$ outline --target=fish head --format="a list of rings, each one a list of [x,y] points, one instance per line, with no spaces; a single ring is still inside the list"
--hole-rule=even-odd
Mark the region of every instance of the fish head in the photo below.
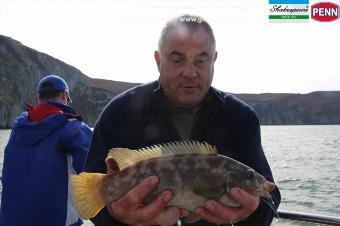
[[[275,189],[276,185],[272,182],[268,181],[265,177],[261,176],[262,178],[260,189],[260,191],[259,195],[262,197],[264,197],[268,199],[270,195],[269,191],[270,192],[273,191]]]
[[[241,169],[241,167],[239,170],[235,171],[231,171],[227,176],[227,191],[230,191],[231,188],[236,187],[240,188],[244,190],[253,195],[262,197],[269,198],[269,192],[273,191],[274,190],[276,185],[274,183],[270,182],[264,177],[251,168],[245,168]]]
[[[266,198],[269,198],[270,194],[269,192],[273,191],[275,189],[276,185],[273,183],[269,181],[264,177],[253,170],[252,171],[254,172],[249,172],[249,173],[254,175],[251,177],[255,178],[251,181],[247,181],[246,187],[245,190],[249,192],[248,193]]]

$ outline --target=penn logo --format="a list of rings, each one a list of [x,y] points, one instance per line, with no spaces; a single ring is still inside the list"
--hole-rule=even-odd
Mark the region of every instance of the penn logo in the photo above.
[[[329,2],[320,2],[313,5],[312,4],[311,11],[311,15],[312,19],[313,19],[320,22],[330,22],[338,19],[339,17],[339,7],[337,4]]]

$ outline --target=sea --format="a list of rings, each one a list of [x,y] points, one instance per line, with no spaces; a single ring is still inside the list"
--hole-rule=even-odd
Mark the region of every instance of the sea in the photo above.
[[[294,125],[290,126],[261,126],[262,144],[273,173],[276,183],[281,190],[282,200],[279,209],[282,210],[294,211],[340,217],[340,125]],[[274,218],[272,225],[279,226],[302,226],[317,225],[317,224]],[[10,134],[10,130],[0,130],[0,170],[2,170],[3,154],[4,147],[7,143]],[[93,225],[88,221],[84,223],[87,226]]]

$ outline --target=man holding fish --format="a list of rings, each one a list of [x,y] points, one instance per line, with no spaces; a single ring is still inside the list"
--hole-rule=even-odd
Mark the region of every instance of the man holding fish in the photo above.
[[[95,225],[103,226],[112,225],[171,225],[176,223],[179,218],[186,217],[181,225],[242,225],[261,226],[270,225],[281,198],[278,188],[274,185],[272,174],[261,145],[259,121],[254,111],[246,104],[232,95],[211,87],[214,71],[214,63],[217,58],[216,45],[213,31],[208,23],[200,16],[184,15],[169,21],[162,30],[157,50],[154,55],[160,75],[158,80],[129,90],[115,97],[105,108],[95,126],[89,153],[86,161],[85,172],[106,173],[108,175],[85,173],[73,179],[75,205],[85,218],[91,218]],[[97,186],[97,207],[82,208],[87,204],[81,203],[83,187],[88,187],[84,181],[94,181],[91,192]],[[120,195],[114,195],[119,191]]]

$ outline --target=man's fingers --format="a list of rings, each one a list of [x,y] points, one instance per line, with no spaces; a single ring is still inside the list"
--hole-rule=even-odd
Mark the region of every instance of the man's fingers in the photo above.
[[[231,198],[233,198],[236,202],[240,203],[240,204],[243,208],[252,212],[256,210],[258,207],[260,201],[258,196],[254,196],[241,189],[237,188],[232,188],[229,194],[230,194]]]
[[[178,208],[174,207],[170,207],[165,209],[156,216],[154,220],[155,220],[155,224],[159,225],[166,226],[174,225],[178,220],[180,216],[180,212]]]
[[[180,216],[178,217],[182,218],[188,216],[190,213],[190,211],[186,209],[182,208],[180,209],[179,210],[179,214]]]
[[[135,208],[140,205],[143,200],[157,185],[159,181],[158,177],[156,176],[150,176],[142,181],[142,182],[131,190],[124,196],[120,199],[119,198],[119,203],[125,207],[128,208]]]
[[[126,194],[118,200],[114,201],[107,205],[107,208],[110,214],[115,218],[121,221],[129,224],[134,225],[139,222],[139,223],[143,223],[144,221],[148,221],[159,212],[162,210],[158,209],[155,213],[150,213],[146,212],[146,214],[142,214],[144,207],[140,207],[140,205],[144,199],[157,185],[159,181],[158,177],[154,176],[150,176],[142,181],[141,183],[132,189]],[[147,207],[148,205],[144,206]]]
[[[213,200],[208,200],[205,204],[205,208],[198,208],[195,212],[197,215],[201,217],[207,221],[217,224],[225,224],[236,223],[243,219],[244,219],[240,214],[240,209],[242,208],[236,207],[238,208],[224,206],[221,204]]]
[[[246,218],[254,212],[257,208],[259,204],[259,197],[248,194],[247,192],[241,189],[237,188],[233,188],[229,194],[231,198],[241,205],[238,207],[231,207],[225,206],[218,202],[213,200],[207,200],[205,204],[204,208],[197,210],[197,214],[207,221],[215,223],[215,224],[236,223]]]
[[[211,214],[211,213],[204,208],[198,208],[195,210],[195,214],[205,220],[209,222],[210,222],[220,225],[218,224],[222,224],[226,222],[223,222],[221,218]]]
[[[142,208],[138,209],[137,212],[138,219],[140,219],[143,221],[147,220],[156,216],[160,211],[161,210],[165,208],[167,204],[172,198],[172,193],[169,191],[165,191],[159,195],[156,199],[147,205]]]
[[[224,223],[235,222],[239,217],[239,208],[236,208],[224,206],[218,202],[212,200],[208,200],[205,205],[205,206],[210,213],[217,218],[223,221],[221,222]]]

